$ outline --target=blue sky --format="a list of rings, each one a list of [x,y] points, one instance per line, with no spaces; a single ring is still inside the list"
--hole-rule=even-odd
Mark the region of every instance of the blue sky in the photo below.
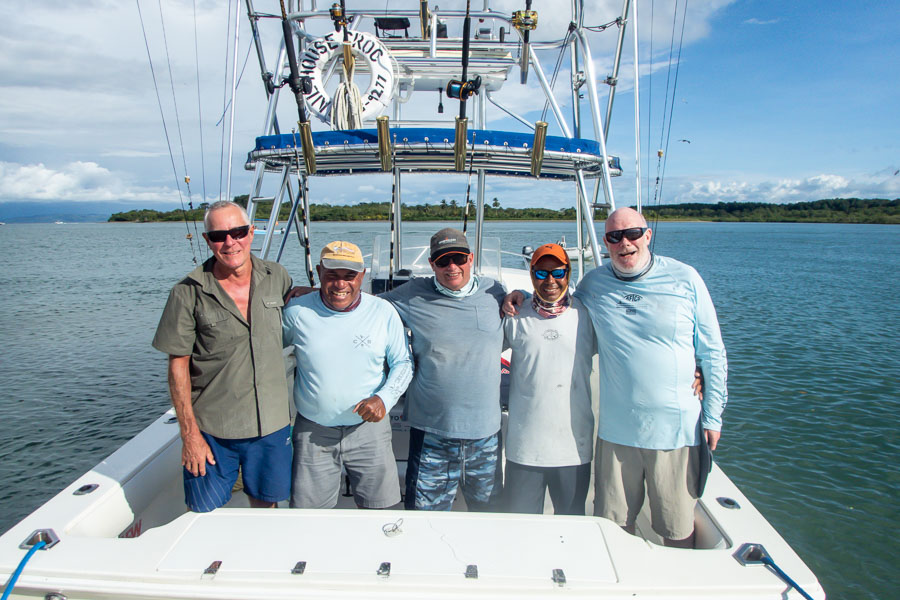
[[[662,199],[663,203],[735,201],[791,202],[833,197],[900,198],[900,115],[900,87],[898,83],[900,2],[805,2],[689,0]],[[67,203],[74,209],[99,202],[172,209],[179,201],[147,59],[137,7],[141,8],[161,91],[179,180],[187,163],[195,205],[203,200],[202,170],[206,171],[206,199],[219,198],[221,128],[214,125],[222,113],[226,21],[223,1],[196,0],[205,157],[200,165],[192,0],[161,0],[180,116],[184,159],[178,143],[157,2],[96,0],[77,3],[47,0],[23,4],[0,23],[4,51],[0,61],[0,216],[13,204]],[[645,103],[653,85],[654,116],[660,116],[674,1],[655,0],[652,62],[650,58],[650,2],[640,0],[641,52],[645,66],[640,91]],[[250,59],[238,94],[232,192],[247,193],[251,178],[242,168],[246,152],[261,127],[265,106],[254,55]],[[632,76],[623,71],[618,88],[609,151],[621,156],[628,173],[613,185],[619,204],[633,202]],[[506,206],[570,206],[572,187],[503,179],[489,182],[486,193]],[[313,180],[313,202],[388,201],[391,183],[384,177]],[[404,202],[417,203],[464,196],[464,178],[409,178]],[[569,19],[558,0],[534,0],[540,16],[537,39],[560,38]],[[534,76],[523,90],[514,71],[498,97],[533,121],[541,111],[533,105]],[[586,22],[600,25],[620,12],[620,2],[600,0],[588,6]],[[614,32],[593,38],[599,77],[607,75]],[[488,112],[490,128],[511,127],[514,123],[492,107]],[[390,0],[366,6],[417,9],[418,2]],[[429,96],[414,112],[433,119],[436,99]],[[507,0],[491,3],[497,11],[507,13],[524,3]],[[292,119],[291,99],[284,95],[281,108],[285,123]],[[239,50],[242,61],[250,40],[243,22]],[[278,3],[256,0],[256,9],[275,11]],[[463,7],[461,0],[439,2],[445,10]],[[555,52],[541,58],[547,72],[552,70]],[[653,125],[651,151],[655,153],[660,126]],[[445,99],[445,116],[456,113],[455,103]],[[570,74],[565,64],[559,81],[566,82]],[[643,151],[647,151],[647,128],[644,122]]]

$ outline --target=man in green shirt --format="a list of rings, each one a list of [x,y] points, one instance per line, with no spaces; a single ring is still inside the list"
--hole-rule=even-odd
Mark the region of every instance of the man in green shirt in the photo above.
[[[204,237],[214,255],[172,288],[152,345],[169,356],[168,378],[170,394],[179,423],[183,445],[182,457],[186,502],[192,511],[207,512],[227,503],[240,468],[251,506],[270,507],[289,496],[291,451],[289,397],[282,351],[281,318],[284,294],[290,289],[291,280],[283,266],[256,258],[250,252],[254,231],[245,210],[235,203],[225,201],[213,203],[204,217]]]

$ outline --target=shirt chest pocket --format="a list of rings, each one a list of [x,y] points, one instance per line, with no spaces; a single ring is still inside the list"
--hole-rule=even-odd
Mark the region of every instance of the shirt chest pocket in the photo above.
[[[480,331],[489,332],[497,331],[500,328],[501,322],[499,314],[499,308],[495,306],[488,307],[484,306],[475,307],[477,327]]]
[[[275,296],[273,297],[267,297],[262,299],[263,313],[263,317],[267,326],[273,328],[277,331],[280,331],[282,314],[282,309],[284,305],[284,300],[280,297]]]
[[[229,341],[236,337],[234,318],[227,312],[223,310],[207,309],[200,309],[195,314],[197,326],[198,339],[208,352],[217,352],[217,346]]]

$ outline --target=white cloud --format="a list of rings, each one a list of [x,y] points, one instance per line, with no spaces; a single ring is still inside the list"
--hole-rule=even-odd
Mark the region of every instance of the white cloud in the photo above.
[[[117,175],[94,162],[77,162],[68,164],[57,170],[40,163],[26,165],[0,161],[0,187],[3,191],[4,199],[43,201],[110,201],[171,202],[179,200],[177,194],[167,188],[148,188],[128,185]]]
[[[864,174],[853,178],[835,174],[819,174],[800,179],[784,179],[755,181],[736,179],[725,180],[710,178],[700,181],[669,181],[666,203],[758,202],[785,203],[805,202],[833,198],[885,198],[892,199],[900,197],[900,177],[885,176],[880,174],[868,175]]]
[[[770,19],[766,20],[754,18],[751,18],[744,21],[745,24],[754,25],[768,25],[777,24],[781,19]]]

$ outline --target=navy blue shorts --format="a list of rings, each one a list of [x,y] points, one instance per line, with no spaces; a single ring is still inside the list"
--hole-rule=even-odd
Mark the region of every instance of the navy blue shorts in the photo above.
[[[244,490],[248,496],[264,502],[275,502],[286,500],[290,495],[292,450],[290,425],[263,437],[236,439],[223,439],[201,432],[209,446],[216,461],[215,465],[207,464],[205,476],[195,476],[183,468],[185,501],[192,512],[209,512],[225,504],[231,499],[232,489],[237,479],[239,470],[242,475]]]

